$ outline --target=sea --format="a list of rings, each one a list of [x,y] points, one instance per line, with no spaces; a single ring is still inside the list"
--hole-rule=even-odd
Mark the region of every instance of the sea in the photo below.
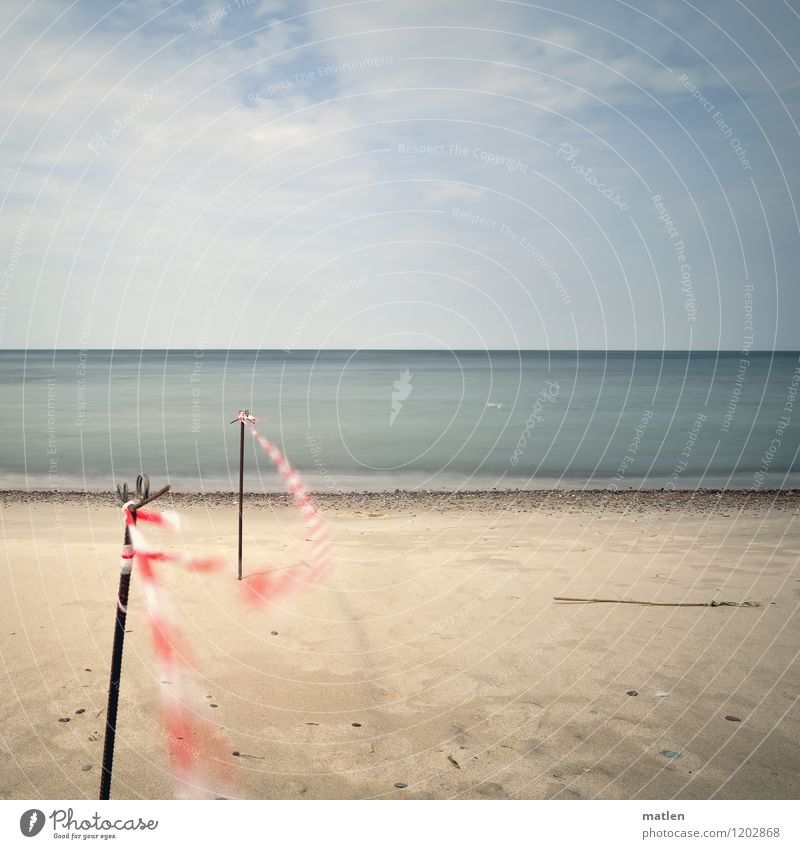
[[[0,350],[0,488],[61,491],[107,490],[147,472],[154,487],[168,483],[180,491],[227,491],[238,487],[240,436],[236,413],[244,408],[259,419],[258,428],[281,447],[312,489],[319,491],[596,488],[687,490],[709,488],[764,490],[800,487],[800,357],[797,352],[301,350],[61,350]],[[248,491],[277,491],[281,485],[268,459],[248,434],[245,444],[245,486]]]

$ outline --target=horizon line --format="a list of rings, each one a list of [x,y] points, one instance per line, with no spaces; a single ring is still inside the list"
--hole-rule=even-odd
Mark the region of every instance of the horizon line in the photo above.
[[[99,347],[81,348],[59,347],[13,347],[0,349],[0,353],[11,352],[79,352],[84,351],[107,352],[216,352],[274,352],[286,354],[301,353],[349,353],[361,351],[379,353],[391,352],[430,353],[586,353],[673,353],[762,354],[800,354],[800,349],[788,348],[761,349],[751,348],[746,351],[740,348],[571,348],[360,348],[257,348],[169,347],[165,348],[151,347]]]

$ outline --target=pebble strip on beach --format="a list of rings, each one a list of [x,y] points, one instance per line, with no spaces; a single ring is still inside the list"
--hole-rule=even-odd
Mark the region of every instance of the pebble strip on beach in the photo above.
[[[796,511],[800,506],[800,490],[642,490],[612,491],[604,489],[568,490],[543,490],[407,491],[313,492],[314,501],[322,511],[352,514],[381,512],[386,513],[433,511],[472,511],[480,513],[503,511],[521,513],[534,511],[559,513],[569,511],[636,513],[667,511],[702,513],[765,509]],[[0,507],[11,504],[45,504],[57,502],[93,506],[112,506],[116,504],[115,493],[99,491],[0,490]],[[231,507],[238,499],[238,493],[217,491],[204,493],[170,492],[158,502],[160,509],[200,507]],[[269,493],[244,493],[247,506],[256,509],[291,507],[291,497],[279,492]]]

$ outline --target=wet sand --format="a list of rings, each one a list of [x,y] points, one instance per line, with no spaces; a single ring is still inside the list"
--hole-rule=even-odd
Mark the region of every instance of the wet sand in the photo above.
[[[336,567],[321,587],[265,611],[244,613],[229,579],[171,572],[164,578],[204,676],[197,707],[226,733],[242,797],[265,798],[797,798],[800,792],[800,662],[798,658],[800,583],[800,493],[546,492],[320,494],[317,500],[336,537]],[[97,795],[121,533],[119,514],[108,494],[0,493],[2,656],[0,798],[93,798]],[[113,797],[169,798],[173,795],[140,585],[134,577],[129,608]],[[245,570],[282,564],[303,551],[303,535],[282,496],[247,496]],[[179,542],[196,550],[236,551],[236,505],[231,494],[169,495],[162,506],[180,509],[186,519]],[[554,602],[555,595],[686,602],[753,601],[760,607],[665,607]]]

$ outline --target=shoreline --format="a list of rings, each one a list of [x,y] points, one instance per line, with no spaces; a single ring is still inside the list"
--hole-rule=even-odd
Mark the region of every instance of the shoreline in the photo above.
[[[566,490],[562,489],[538,490],[507,489],[501,490],[395,490],[334,491],[310,491],[311,496],[320,509],[335,512],[357,512],[361,510],[426,511],[502,510],[506,512],[596,510],[615,512],[675,511],[714,512],[721,509],[797,511],[800,507],[800,489],[754,491],[737,489],[663,490],[634,490],[612,491],[605,489]],[[102,507],[115,506],[116,498],[112,491],[13,490],[0,490],[0,508],[11,505],[56,503]],[[161,506],[184,507],[218,507],[233,505],[238,500],[238,492],[228,490],[207,492],[171,491],[160,500]],[[254,509],[289,507],[292,497],[281,492],[244,492],[244,502]]]

